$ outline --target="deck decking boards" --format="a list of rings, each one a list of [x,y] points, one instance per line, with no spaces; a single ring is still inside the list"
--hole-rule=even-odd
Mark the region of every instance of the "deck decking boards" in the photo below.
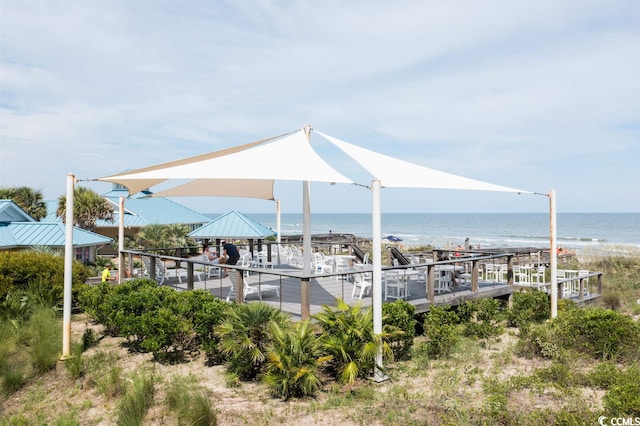
[[[319,276],[310,280],[310,314],[314,315],[322,311],[322,305],[335,306],[336,299],[341,298],[349,304],[360,303],[364,306],[372,306],[372,294],[358,298],[359,293],[352,297],[353,284],[344,277],[338,279],[334,276]],[[295,318],[299,318],[301,314],[301,289],[299,277],[277,276],[278,269],[274,269],[274,274],[260,272],[253,273],[246,279],[249,285],[254,286],[261,284],[280,285],[280,298],[273,291],[262,294],[262,301],[287,312]],[[460,286],[456,287],[450,292],[436,294],[434,304],[439,305],[449,305],[454,306],[476,298],[494,298],[507,296],[517,289],[506,283],[499,283],[480,281],[478,287],[478,292],[472,292],[469,287]],[[426,297],[426,282],[410,282],[406,301],[414,305],[417,313],[427,312],[432,304]],[[194,289],[205,289],[221,299],[226,299],[231,285],[229,278],[215,278],[199,281],[194,281]],[[173,279],[163,284],[181,290],[187,290],[187,282],[179,283]],[[247,302],[259,300],[258,294],[252,294],[245,298]],[[280,271],[291,274],[291,269]],[[386,302],[392,302],[396,299],[390,299]],[[384,286],[382,295],[384,300]]]

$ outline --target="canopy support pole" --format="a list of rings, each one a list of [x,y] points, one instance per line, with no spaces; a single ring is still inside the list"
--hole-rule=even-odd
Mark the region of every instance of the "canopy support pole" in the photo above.
[[[124,196],[119,196],[119,230],[118,243],[119,247],[118,262],[118,282],[120,285],[123,281],[123,277],[125,271],[124,250],[124,202]]]
[[[550,205],[550,252],[551,296],[551,318],[557,317],[558,301],[557,264],[557,255],[556,206],[556,192],[553,188],[547,195],[549,197]]]
[[[65,239],[64,274],[63,327],[63,346],[61,359],[64,360],[71,357],[70,345],[71,339],[71,308],[72,288],[73,266],[73,236],[74,214],[74,187],[76,179],[74,175],[70,173],[67,176],[66,194]]]
[[[280,255],[281,251],[281,203],[278,198],[276,201],[276,230],[277,254],[277,263],[278,265],[282,264]]]
[[[379,339],[379,344],[382,345],[382,269],[382,263],[381,254],[382,250],[381,235],[381,205],[380,198],[381,182],[378,180],[373,180],[371,184],[372,198],[372,260],[373,264],[372,279],[373,319],[373,331],[375,338]],[[385,375],[381,369],[383,368],[383,359],[382,348],[380,345],[377,350],[373,380],[379,382],[388,380],[388,376]]]

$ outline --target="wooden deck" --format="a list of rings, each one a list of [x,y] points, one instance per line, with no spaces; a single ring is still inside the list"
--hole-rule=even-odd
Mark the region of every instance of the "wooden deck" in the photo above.
[[[455,306],[476,298],[505,298],[521,288],[515,281],[513,271],[514,262],[517,254],[511,253],[463,258],[448,261],[428,262],[396,267],[383,266],[383,270],[398,269],[401,274],[416,276],[418,268],[424,272],[416,278],[408,282],[404,299],[416,307],[416,313],[426,313],[434,304]],[[290,314],[295,318],[306,318],[321,312],[324,305],[335,306],[336,299],[342,299],[349,304],[360,303],[364,306],[372,306],[371,292],[359,300],[359,291],[352,297],[353,285],[349,273],[371,271],[370,266],[367,270],[361,268],[336,274],[313,275],[307,278],[308,288],[300,268],[289,265],[278,265],[274,269],[252,268],[239,266],[227,267],[228,272],[234,274],[241,271],[250,275],[245,279],[248,285],[254,287],[262,285],[277,286],[280,291],[278,296],[274,291],[263,292],[261,300]],[[197,272],[202,270],[205,265],[200,258],[186,259],[144,254],[152,261],[162,262],[164,269],[163,278],[159,282],[163,285],[172,287],[178,290],[205,289],[225,301],[228,297],[232,284],[229,278],[205,278]],[[587,303],[600,297],[602,289],[602,272],[591,272],[586,276],[558,280],[558,299],[568,298],[578,303]],[[450,291],[438,293],[432,280],[432,298],[428,298],[426,272],[434,279],[434,269],[458,268],[465,263],[465,272],[467,285],[453,285]],[[500,261],[508,266],[507,281],[495,282],[482,280],[481,266]],[[579,283],[579,293],[583,293],[582,299],[576,295],[564,296],[565,286],[577,287]],[[248,302],[259,300],[258,293],[254,291],[244,299]],[[308,304],[302,304],[304,295],[308,296]],[[385,303],[385,289],[383,283],[382,298]],[[180,264],[181,268],[171,269],[174,264]],[[128,255],[141,254],[131,250]],[[545,284],[548,293],[550,284]],[[133,263],[130,256],[129,264]],[[391,302],[396,299],[387,299]]]
[[[455,306],[476,298],[499,298],[508,297],[513,291],[518,291],[519,287],[507,283],[478,281],[478,292],[472,292],[470,286],[455,285],[450,292],[436,293],[434,302],[430,302],[427,298],[426,281],[412,281],[408,284],[406,301],[414,305],[417,313],[427,312],[433,304]],[[281,289],[279,297],[275,292],[265,292],[262,296],[262,301],[289,313],[294,319],[300,319],[302,310],[301,297],[301,273],[293,268],[275,268],[272,272],[263,272],[254,269],[245,279],[250,286],[275,285]],[[341,298],[349,304],[360,303],[364,306],[372,306],[372,298],[370,293],[359,300],[359,291],[352,297],[353,285],[346,274],[339,276],[319,276],[311,279],[309,287],[310,315],[314,315],[322,311],[322,305],[335,306],[336,299]],[[231,280],[227,277],[200,280],[193,283],[193,289],[206,289],[219,298],[226,300],[232,285]],[[164,284],[180,290],[188,290],[189,286],[186,282],[180,283],[175,278],[166,280]],[[246,297],[247,302],[259,300],[258,294],[252,294]],[[585,297],[583,301],[587,301],[599,296],[591,295]],[[385,297],[383,284],[382,292],[383,302]],[[392,302],[396,299],[389,299],[385,302]]]

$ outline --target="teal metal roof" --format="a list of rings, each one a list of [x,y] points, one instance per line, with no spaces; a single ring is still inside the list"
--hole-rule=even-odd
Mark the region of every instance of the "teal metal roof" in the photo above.
[[[10,200],[0,200],[0,249],[18,248],[36,246],[65,247],[66,227],[59,218],[50,222],[37,222]],[[74,226],[73,231],[73,247],[97,246],[112,243],[112,239]],[[47,208],[54,204],[57,209],[57,202],[47,202]]]
[[[57,216],[56,214],[58,206],[58,200],[44,200],[47,211],[47,215],[41,219],[41,222],[58,222],[62,223],[62,219]]]
[[[8,224],[4,223],[0,225],[0,248],[8,248],[38,246],[65,247],[66,228],[64,224],[60,223],[26,222],[14,222]],[[113,241],[112,239],[74,226],[73,231],[73,247],[95,246],[109,244]]]
[[[114,209],[114,221],[98,220],[95,227],[119,227],[119,196],[125,196],[124,206],[125,210],[124,221],[124,227],[143,227],[150,224],[166,225],[179,223],[193,226],[200,226],[209,222],[211,218],[173,201],[167,198],[159,197],[148,197],[152,192],[144,191],[127,198],[128,193],[126,189],[115,189],[103,195],[112,205]],[[58,200],[50,200],[46,202],[48,215],[41,221],[46,222],[62,222],[61,218],[55,216],[58,205]]]
[[[0,222],[4,222],[6,223],[18,221],[23,222],[36,221],[11,200],[0,200]]]
[[[230,211],[188,234],[190,237],[199,239],[214,238],[256,239],[263,239],[269,236],[275,235],[274,231],[241,213],[236,211]]]

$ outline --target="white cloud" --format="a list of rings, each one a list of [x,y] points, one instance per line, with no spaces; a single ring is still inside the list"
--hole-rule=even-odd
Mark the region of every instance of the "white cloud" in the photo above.
[[[63,194],[65,173],[96,177],[239,144],[294,130],[306,123],[342,139],[431,167],[497,183],[542,190],[558,185],[568,210],[639,211],[640,199],[620,201],[619,194],[636,190],[640,99],[640,12],[633,1],[445,2],[227,2],[118,1],[4,2],[0,22],[0,185],[27,185],[44,188],[47,198]],[[590,206],[583,203],[590,190],[608,199]],[[472,205],[490,211],[494,205],[482,199]],[[346,194],[340,210],[357,207]],[[414,208],[431,209],[432,205],[425,201]],[[445,204],[451,211],[469,207]],[[575,158],[590,167],[575,166]]]

